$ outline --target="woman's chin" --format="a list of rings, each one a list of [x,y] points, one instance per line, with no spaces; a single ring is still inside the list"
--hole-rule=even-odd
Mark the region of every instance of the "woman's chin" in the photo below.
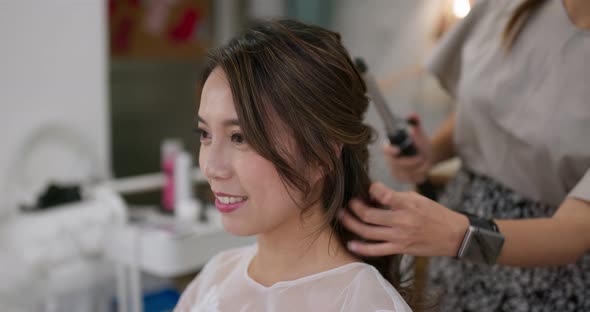
[[[258,233],[253,226],[244,222],[239,222],[242,220],[232,220],[224,216],[222,219],[222,223],[224,230],[232,235],[237,236],[252,236],[258,234]]]

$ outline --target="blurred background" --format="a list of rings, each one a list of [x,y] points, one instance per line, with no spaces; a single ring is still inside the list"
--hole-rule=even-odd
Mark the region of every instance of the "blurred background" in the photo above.
[[[431,77],[421,71],[420,66],[438,40],[453,23],[466,15],[470,7],[469,0],[365,0],[210,0],[0,0],[0,167],[0,311],[170,311],[183,288],[210,256],[223,249],[254,242],[252,238],[233,238],[223,233],[217,216],[212,209],[207,187],[197,167],[198,137],[193,134],[195,105],[200,100],[196,87],[208,49],[227,41],[253,19],[288,17],[325,27],[341,34],[345,45],[353,57],[363,57],[376,77],[394,113],[404,116],[414,112],[420,115],[428,132],[432,132],[452,109],[452,102]],[[379,139],[371,149],[371,176],[397,189],[407,189],[411,186],[396,183],[387,173],[380,149],[384,131],[376,112],[372,107],[365,118],[379,133]],[[170,168],[169,159],[183,161]]]

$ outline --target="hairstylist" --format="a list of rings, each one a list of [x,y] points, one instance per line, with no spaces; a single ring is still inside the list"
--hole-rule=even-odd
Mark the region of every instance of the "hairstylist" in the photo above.
[[[423,256],[444,256],[432,259],[429,266],[430,283],[443,291],[441,311],[590,311],[590,0],[479,0],[468,16],[453,28],[437,47],[426,66],[457,101],[457,109],[430,140],[419,125],[412,130],[420,154],[412,158],[396,158],[398,151],[392,147],[384,147],[393,176],[403,182],[421,182],[433,164],[455,156],[462,160],[462,168],[449,184],[438,203],[414,193],[395,192],[378,183],[371,185],[372,197],[389,209],[377,209],[353,200],[342,217],[343,223],[352,231],[375,243],[356,241],[349,243],[349,249],[361,255],[409,254]]]

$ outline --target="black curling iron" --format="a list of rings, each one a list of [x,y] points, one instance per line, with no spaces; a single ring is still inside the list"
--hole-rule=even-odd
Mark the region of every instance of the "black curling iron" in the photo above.
[[[409,125],[415,125],[415,122],[399,117],[393,114],[388,106],[384,97],[380,91],[377,83],[375,79],[369,72],[366,63],[360,58],[355,58],[355,65],[360,72],[366,84],[368,94],[375,106],[383,122],[390,144],[397,146],[400,151],[399,157],[405,157],[417,155],[417,150],[413,141],[408,132]],[[436,190],[433,184],[428,179],[416,186],[419,193],[433,200],[436,200]]]

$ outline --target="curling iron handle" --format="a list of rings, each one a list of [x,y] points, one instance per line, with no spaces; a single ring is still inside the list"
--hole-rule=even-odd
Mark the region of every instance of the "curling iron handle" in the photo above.
[[[388,135],[389,141],[391,144],[399,148],[400,152],[399,156],[414,156],[418,153],[412,140],[408,135],[406,131],[400,129],[393,134]]]

